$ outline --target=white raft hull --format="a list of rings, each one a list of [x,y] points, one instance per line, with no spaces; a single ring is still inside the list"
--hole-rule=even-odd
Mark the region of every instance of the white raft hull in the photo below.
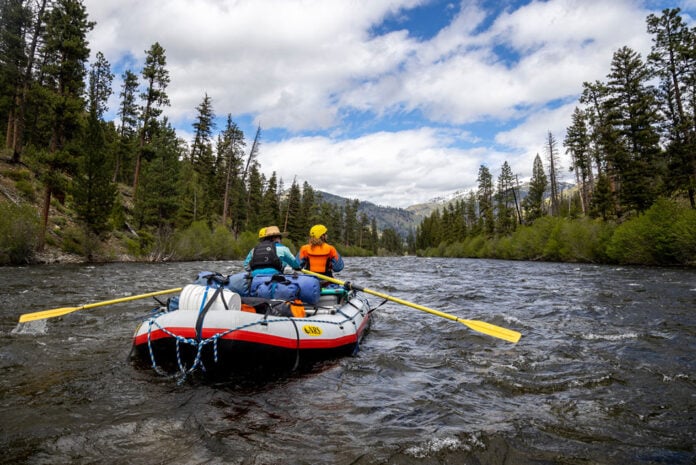
[[[356,352],[363,337],[369,328],[371,313],[369,303],[363,295],[353,292],[341,298],[333,295],[322,296],[315,306],[305,306],[307,316],[303,318],[292,318],[254,313],[215,306],[205,313],[204,318],[199,318],[199,310],[181,309],[157,314],[142,323],[135,332],[133,354],[135,359],[160,371],[171,373],[176,372],[187,374],[193,371],[200,371],[211,377],[223,377],[235,374],[249,374],[268,375],[290,371],[309,366],[319,361],[350,355]]]

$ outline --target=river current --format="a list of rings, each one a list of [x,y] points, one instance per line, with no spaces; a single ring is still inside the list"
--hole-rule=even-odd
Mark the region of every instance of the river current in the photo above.
[[[156,304],[151,298],[79,311],[58,318],[18,324],[19,314],[61,307],[70,307],[180,286],[192,282],[198,271],[240,272],[241,261],[150,264],[56,265],[0,268],[0,463],[25,464],[342,464],[695,464],[696,456],[696,270],[483,260],[406,258],[348,258],[339,279],[447,313],[520,331],[524,336],[515,345],[472,331],[464,325],[389,301],[375,311],[373,324],[357,355],[322,364],[307,372],[262,382],[235,380],[214,383],[193,377],[180,384],[149,369],[137,368],[128,361],[133,330]],[[368,295],[374,306],[382,300]]]

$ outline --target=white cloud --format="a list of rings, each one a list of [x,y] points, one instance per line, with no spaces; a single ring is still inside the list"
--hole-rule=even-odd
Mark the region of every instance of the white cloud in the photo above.
[[[126,61],[138,74],[146,51],[156,40],[165,48],[171,81],[168,91],[172,105],[164,112],[185,134],[205,93],[211,96],[216,115],[251,115],[255,120],[248,136],[253,138],[256,123],[265,129],[282,128],[294,135],[283,140],[264,140],[260,156],[262,168],[268,175],[275,170],[289,183],[295,174],[318,189],[386,205],[405,206],[474,185],[480,163],[485,163],[495,173],[506,159],[521,177],[530,171],[534,155],[541,150],[549,129],[561,142],[583,82],[606,78],[613,52],[625,44],[646,55],[651,43],[645,27],[646,10],[640,0],[536,0],[518,8],[495,12],[483,9],[482,3],[463,0],[459,12],[429,40],[416,39],[404,26],[379,34],[375,32],[386,18],[408,15],[410,9],[428,0],[86,0],[87,12],[98,24],[89,37],[93,52],[102,51],[112,64]],[[370,128],[370,122],[344,119],[355,112],[374,116],[376,126],[383,119],[394,124],[392,132]],[[120,82],[117,78],[110,107],[115,111]],[[346,140],[359,127],[369,129]],[[489,124],[494,125],[479,133],[471,131]]]
[[[431,128],[397,132],[380,132],[349,140],[337,141],[324,137],[299,137],[276,143],[264,143],[259,159],[262,166],[270,172],[274,171],[289,185],[295,176],[300,185],[306,180],[316,189],[351,198],[369,199],[383,205],[405,207],[413,203],[426,201],[437,195],[443,195],[458,189],[463,185],[475,182],[478,170],[478,160],[483,158],[480,150],[466,151],[451,148],[447,145],[455,135]]]

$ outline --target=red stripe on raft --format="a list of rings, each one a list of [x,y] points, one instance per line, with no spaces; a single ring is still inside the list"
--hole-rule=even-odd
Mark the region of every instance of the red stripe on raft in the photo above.
[[[259,333],[241,330],[237,330],[223,336],[221,339],[242,341],[293,349],[297,348],[297,339]],[[357,340],[357,334],[351,334],[339,338],[329,339],[301,339],[299,349],[324,349],[338,347],[355,343]],[[166,329],[168,332],[184,338],[193,339],[196,337],[194,328],[185,328],[172,327]],[[228,329],[221,329],[203,328],[202,335],[203,339],[211,338],[217,334],[224,333]],[[150,332],[150,340],[154,341],[165,338],[172,338],[169,334],[160,329],[157,329]],[[147,344],[148,338],[147,333],[136,336],[135,341],[135,345]]]

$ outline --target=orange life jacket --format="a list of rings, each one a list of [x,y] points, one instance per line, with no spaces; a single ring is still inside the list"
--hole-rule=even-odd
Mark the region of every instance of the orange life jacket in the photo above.
[[[314,272],[324,274],[328,276],[332,276],[330,265],[332,256],[336,254],[334,247],[326,243],[317,246],[313,246],[308,244],[302,246],[299,255],[300,261],[306,258],[308,262],[308,269]]]

